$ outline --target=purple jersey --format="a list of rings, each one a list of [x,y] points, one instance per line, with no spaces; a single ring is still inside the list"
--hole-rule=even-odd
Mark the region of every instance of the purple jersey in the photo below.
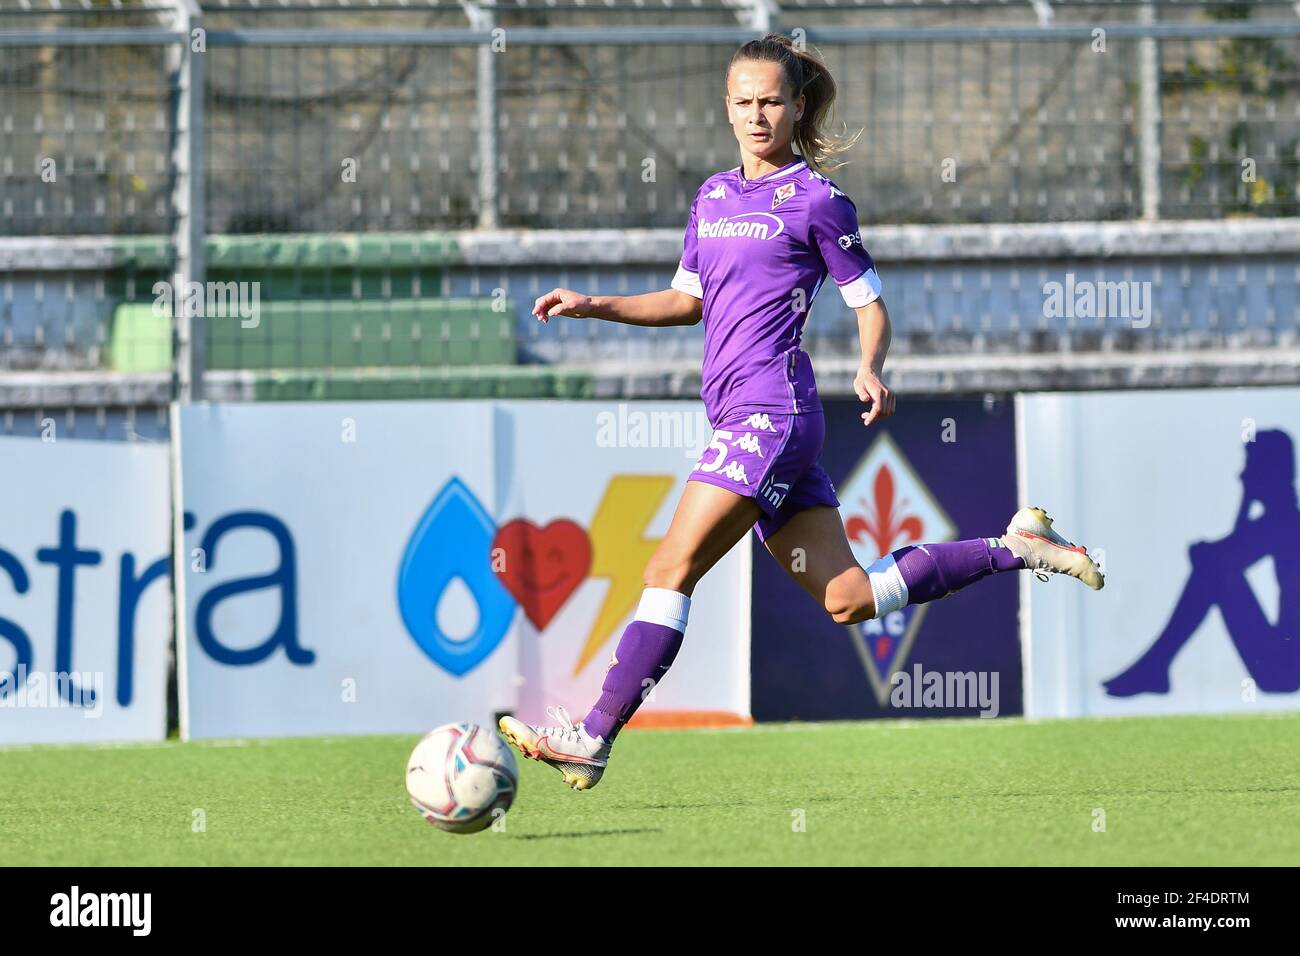
[[[871,257],[863,246],[855,204],[830,181],[798,159],[759,179],[745,180],[741,167],[713,175],[700,187],[692,203],[682,259],[671,287],[702,299],[705,336],[702,397],[711,423],[745,411],[799,414],[821,411],[811,364],[799,345],[808,310],[828,273],[834,279],[847,305],[856,309],[878,298],[882,288]]]

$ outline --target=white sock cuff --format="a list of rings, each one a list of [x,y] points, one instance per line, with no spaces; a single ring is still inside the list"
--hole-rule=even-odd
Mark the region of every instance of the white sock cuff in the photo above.
[[[643,592],[635,616],[635,620],[666,626],[683,633],[686,628],[691,598],[678,592],[662,588],[645,588]]]
[[[886,555],[865,569],[873,592],[873,601],[876,610],[875,618],[879,618],[891,612],[900,610],[908,604],[908,589],[895,560],[892,555]]]

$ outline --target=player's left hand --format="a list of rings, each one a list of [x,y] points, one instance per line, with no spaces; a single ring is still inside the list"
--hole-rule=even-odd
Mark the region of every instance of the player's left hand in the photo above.
[[[870,403],[869,410],[861,414],[864,426],[869,426],[878,420],[892,416],[895,412],[896,402],[895,395],[881,380],[877,372],[868,366],[862,366],[854,378],[854,390],[861,401]]]

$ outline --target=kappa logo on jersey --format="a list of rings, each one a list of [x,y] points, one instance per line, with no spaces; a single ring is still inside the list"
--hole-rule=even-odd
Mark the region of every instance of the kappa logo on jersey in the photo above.
[[[782,234],[785,226],[784,221],[776,215],[765,212],[751,212],[698,223],[696,236],[701,239],[710,238],[749,238],[763,240],[773,239]]]
[[[721,471],[722,475],[734,481],[747,485],[749,484],[743,464],[733,461],[728,463]]]
[[[836,187],[834,183],[830,181],[827,177],[816,172],[811,172],[810,176],[821,181],[826,183],[829,188],[831,197],[843,197],[846,195]]]
[[[725,185],[720,184],[704,196],[707,199],[726,199]]]
[[[848,235],[843,235],[838,238],[838,243],[841,248],[847,250],[854,245],[862,245],[862,240],[859,231]]]
[[[853,555],[863,568],[901,547],[925,542],[944,542],[956,539],[957,528],[887,432],[881,433],[843,484],[838,487],[841,515]],[[883,617],[848,626],[879,704],[884,707],[893,688],[891,677],[904,666],[926,611],[926,605],[911,605]]]
[[[738,447],[747,452],[763,457],[758,439],[750,432],[746,432],[743,436],[732,443],[733,447]]]
[[[773,196],[772,206],[773,210],[794,196],[796,191],[796,184],[792,182],[781,185],[776,189]]]
[[[776,432],[777,430],[766,413],[754,413],[747,418],[744,424],[746,428],[757,430]]]

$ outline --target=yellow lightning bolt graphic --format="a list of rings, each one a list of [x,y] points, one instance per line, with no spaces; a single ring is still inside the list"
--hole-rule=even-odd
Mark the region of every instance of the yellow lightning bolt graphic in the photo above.
[[[589,576],[609,578],[610,585],[574,669],[575,676],[588,664],[637,602],[643,589],[642,572],[661,539],[644,537],[643,531],[657,512],[676,481],[672,476],[637,476],[619,475],[611,478],[589,527],[589,536],[592,546],[592,561]]]

